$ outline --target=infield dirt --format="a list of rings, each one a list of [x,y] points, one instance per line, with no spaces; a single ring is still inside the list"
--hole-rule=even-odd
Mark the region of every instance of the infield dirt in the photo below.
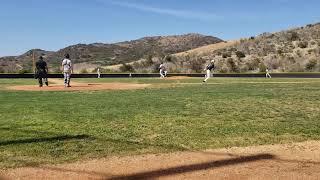
[[[37,85],[30,85],[10,86],[6,88],[11,90],[26,91],[83,91],[104,90],[126,90],[137,89],[141,89],[145,88],[149,86],[149,84],[144,84],[124,83],[82,83],[72,82],[71,85],[73,87],[67,88],[65,88],[62,80],[54,79],[50,79],[49,82],[49,86],[46,86],[40,87]]]

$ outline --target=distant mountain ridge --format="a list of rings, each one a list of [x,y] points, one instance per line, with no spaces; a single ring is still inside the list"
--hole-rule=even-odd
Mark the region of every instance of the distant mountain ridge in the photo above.
[[[0,72],[15,72],[23,70],[28,71],[32,71],[32,55],[34,51],[36,59],[42,54],[50,66],[51,71],[58,71],[60,62],[65,54],[69,53],[72,59],[75,64],[80,63],[94,64],[97,66],[103,66],[133,62],[150,56],[157,57],[163,57],[166,55],[172,54],[189,50],[206,45],[222,42],[223,40],[215,37],[202,35],[201,34],[191,33],[191,34],[168,36],[162,36],[146,37],[135,40],[115,43],[111,44],[98,43],[88,44],[79,44],[66,47],[55,52],[38,49],[31,50],[19,56],[4,57],[0,58]]]

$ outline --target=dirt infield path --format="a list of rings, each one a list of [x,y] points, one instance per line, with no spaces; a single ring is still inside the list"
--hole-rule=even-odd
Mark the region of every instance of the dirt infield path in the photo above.
[[[82,91],[103,90],[123,90],[142,89],[147,87],[151,85],[149,84],[143,84],[123,83],[85,83],[71,82],[72,87],[68,88],[66,88],[65,89],[63,80],[57,79],[49,79],[49,86],[38,87],[37,85],[31,85],[11,86],[10,86],[6,88],[10,90],[27,91]]]
[[[119,157],[105,158],[82,162],[52,166],[48,165],[42,167],[13,169],[2,172],[2,178],[11,179],[320,179],[320,141],[308,141],[308,142],[280,145],[271,145],[251,147],[210,150],[202,152],[181,152],[168,154],[146,155],[127,157]]]

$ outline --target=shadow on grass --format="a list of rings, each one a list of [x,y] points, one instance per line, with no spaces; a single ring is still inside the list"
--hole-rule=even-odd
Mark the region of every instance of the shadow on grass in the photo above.
[[[64,135],[62,136],[47,137],[43,138],[36,138],[24,139],[16,140],[6,141],[0,142],[0,146],[14,145],[21,144],[35,143],[44,142],[62,141],[72,140],[87,139],[91,138],[90,136],[86,135]]]

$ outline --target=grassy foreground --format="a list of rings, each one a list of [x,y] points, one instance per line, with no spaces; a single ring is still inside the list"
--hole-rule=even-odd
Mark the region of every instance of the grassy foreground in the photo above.
[[[6,91],[5,86],[37,83],[33,80],[14,80],[0,79],[0,168],[6,168],[22,166],[33,166],[49,163],[58,163],[116,155],[117,156],[147,153],[153,153],[216,148],[290,142],[314,139],[320,139],[320,79],[216,79],[211,79],[207,85],[200,84],[201,79],[194,78],[183,80],[135,79],[79,79],[78,82],[129,82],[154,84],[154,88],[140,90],[120,91],[60,92],[36,92]]]

